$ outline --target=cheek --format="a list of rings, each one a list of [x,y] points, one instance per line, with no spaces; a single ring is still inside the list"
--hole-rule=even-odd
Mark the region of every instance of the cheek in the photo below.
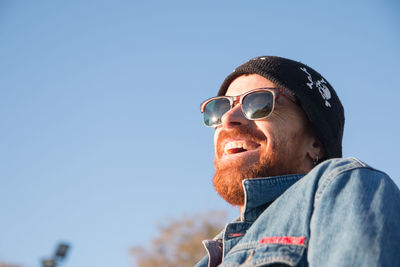
[[[274,117],[268,119],[271,119],[267,121],[258,121],[257,124],[258,129],[265,135],[265,143],[262,144],[264,153],[271,153],[276,152],[279,150],[285,150],[288,146],[291,147],[294,140],[298,140],[298,135],[301,131],[299,126],[299,122],[291,120],[288,117],[286,120],[279,116]]]
[[[304,131],[304,122],[303,118],[299,116],[296,112],[292,111],[293,112],[287,112],[277,111],[265,120],[263,121],[256,121],[257,128],[269,139],[273,140],[276,139],[289,139],[294,136]]]
[[[277,128],[274,127],[274,125],[267,121],[255,121],[255,126],[256,124],[257,129],[263,136],[261,143],[260,141],[261,147],[261,156],[263,156],[270,151],[274,143],[277,142],[277,132]]]
[[[263,134],[265,139],[270,139],[274,136],[274,132],[280,127],[276,127],[275,125],[268,121],[255,121],[255,123],[257,130]]]
[[[217,142],[220,130],[218,129],[216,129],[214,133],[214,139],[213,137],[214,145],[214,149],[216,153],[217,151]]]

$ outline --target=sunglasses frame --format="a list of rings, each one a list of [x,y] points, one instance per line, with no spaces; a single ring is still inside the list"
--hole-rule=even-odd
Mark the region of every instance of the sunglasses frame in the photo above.
[[[251,90],[240,95],[234,96],[220,96],[214,97],[207,99],[201,103],[200,108],[201,113],[205,113],[204,112],[206,105],[212,101],[219,99],[228,99],[230,103],[230,108],[227,112],[237,105],[238,104],[240,104],[242,113],[247,119],[252,120],[258,120],[267,118],[273,112],[275,105],[276,100],[278,99],[280,95],[286,97],[290,100],[295,103],[297,103],[296,98],[292,95],[285,93],[283,88],[267,87],[262,87],[264,88],[259,88]],[[273,100],[271,112],[267,115],[263,117],[255,119],[248,118],[244,112],[243,113],[242,105],[243,99],[248,95],[252,93],[260,92],[261,91],[267,91],[273,94]],[[216,125],[210,126],[206,124],[205,123],[203,119],[204,124],[208,127],[216,127],[220,125],[221,125],[221,123]]]

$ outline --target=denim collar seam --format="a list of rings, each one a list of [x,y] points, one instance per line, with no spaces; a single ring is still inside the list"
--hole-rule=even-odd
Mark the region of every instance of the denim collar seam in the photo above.
[[[234,253],[243,250],[254,249],[263,247],[278,246],[285,246],[296,247],[300,248],[300,247],[304,248],[308,246],[306,244],[302,245],[296,244],[283,244],[279,243],[267,244],[261,244],[261,243],[257,241],[253,241],[251,242],[247,242],[240,244],[238,244],[228,252],[230,253]]]
[[[315,194],[314,205],[314,209],[318,203],[329,186],[337,177],[347,172],[352,171],[356,169],[359,169],[366,168],[357,161],[358,162],[352,162],[351,164],[343,166],[337,170],[329,173],[326,178],[323,178],[320,186],[319,184]]]
[[[254,178],[250,178],[243,180],[243,184],[247,184],[251,186],[253,185],[251,184],[258,184],[262,183],[275,185],[276,184],[284,184],[292,182],[293,180],[297,180],[305,176],[305,174],[292,174],[290,175],[276,176],[270,177]]]

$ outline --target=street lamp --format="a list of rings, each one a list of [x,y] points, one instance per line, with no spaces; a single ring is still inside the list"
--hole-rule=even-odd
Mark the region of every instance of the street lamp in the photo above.
[[[69,245],[65,243],[59,243],[53,257],[51,258],[46,259],[42,260],[42,267],[55,267],[64,260],[67,254],[69,247]]]
[[[69,245],[65,243],[60,243],[57,248],[55,255],[55,257],[53,257],[57,260],[55,261],[62,260],[65,258],[69,248]]]
[[[42,266],[45,267],[55,267],[56,265],[55,261],[53,260],[55,259],[44,259],[46,260],[42,260]]]

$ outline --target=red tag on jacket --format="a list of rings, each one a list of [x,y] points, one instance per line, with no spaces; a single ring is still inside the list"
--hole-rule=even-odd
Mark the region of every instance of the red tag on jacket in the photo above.
[[[305,236],[298,237],[288,236],[275,236],[271,237],[266,237],[261,239],[260,243],[263,244],[279,244],[298,245],[304,245],[305,243]]]

